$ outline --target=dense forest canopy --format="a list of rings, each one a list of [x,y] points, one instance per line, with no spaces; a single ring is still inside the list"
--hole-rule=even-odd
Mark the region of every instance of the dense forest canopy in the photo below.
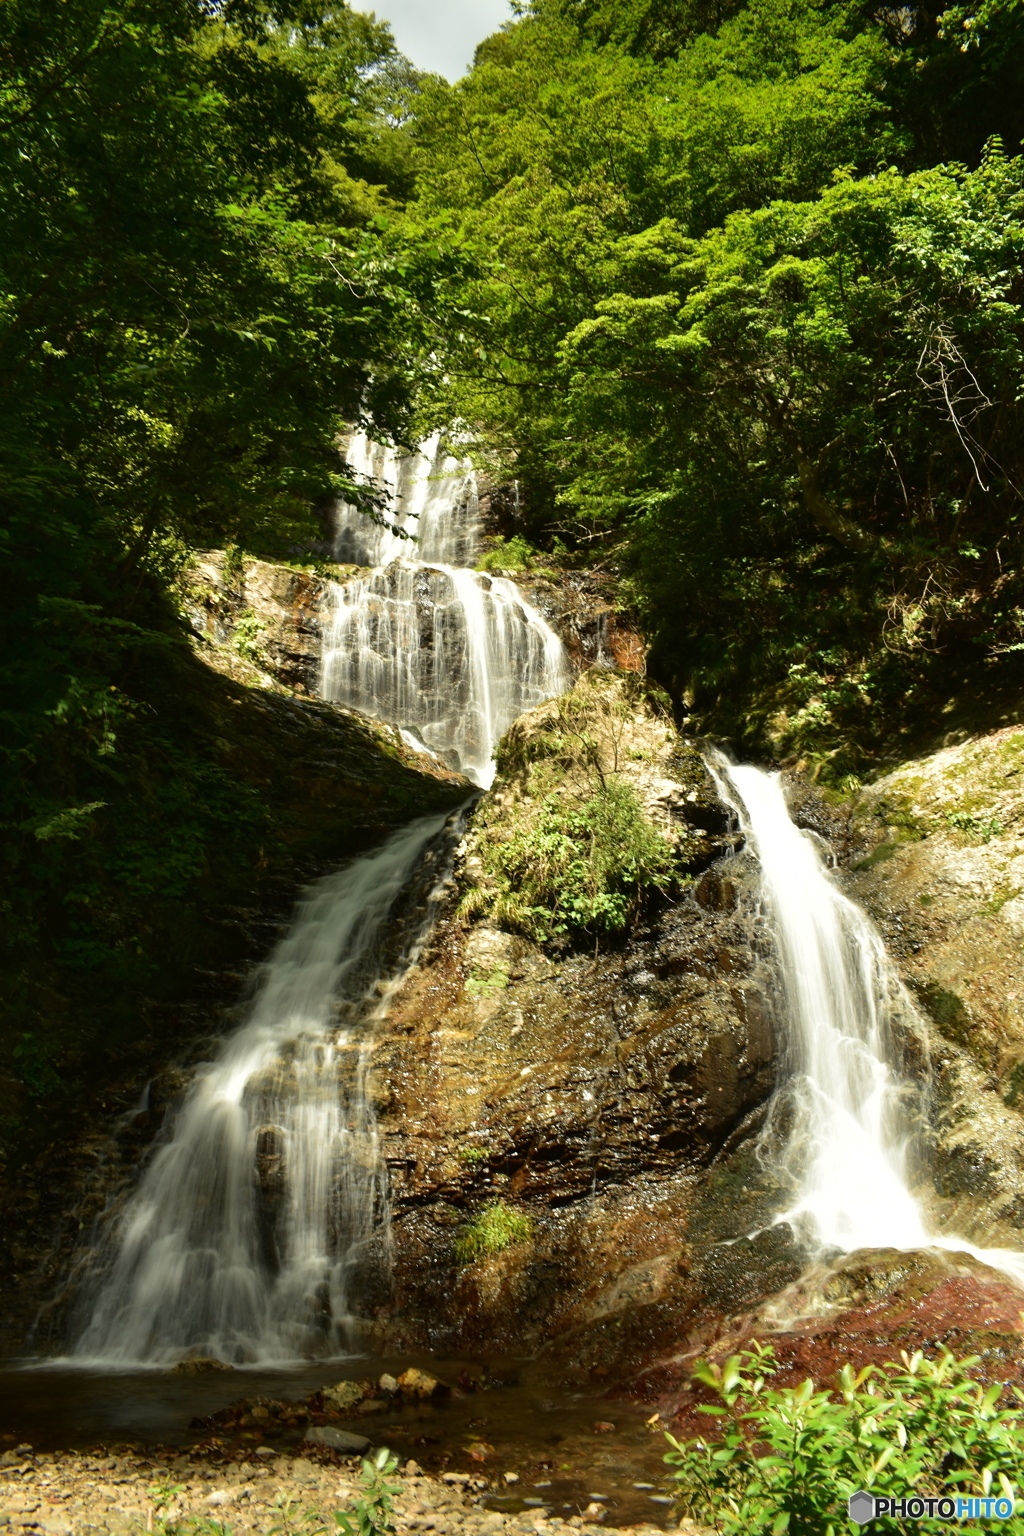
[[[33,1093],[67,1090],[66,1053],[36,1031],[40,977],[71,999],[81,1032],[80,1000],[157,987],[155,950],[173,951],[171,914],[232,861],[253,865],[266,832],[266,807],[227,773],[196,711],[173,578],[192,548],[218,545],[300,562],[323,552],[321,511],[340,491],[374,511],[372,488],[352,486],[337,441],[346,422],[401,443],[428,427],[460,419],[492,473],[520,484],[523,534],[555,560],[613,570],[652,641],[651,667],[704,726],[762,752],[799,752],[835,782],[859,773],[962,695],[1012,691],[1024,639],[1020,536],[1022,494],[1024,13],[1018,0],[883,7],[805,0],[534,0],[479,48],[473,70],[455,85],[418,73],[373,16],[307,0],[9,0],[0,10],[2,526],[5,589],[0,672],[4,983],[18,1069]]]
[[[883,10],[791,0],[753,0],[744,6],[535,0],[516,23],[483,44],[469,77],[450,88],[431,82],[418,108],[418,212],[477,260],[467,307],[476,314],[450,352],[452,409],[472,421],[525,488],[534,537],[595,553],[627,575],[654,648],[651,663],[713,730],[807,753],[836,778],[868,763],[882,734],[896,735],[942,705],[952,680],[984,671],[986,688],[1012,677],[1022,633],[1017,522],[1021,506],[1021,134],[1024,127],[1024,20],[1017,5]]]

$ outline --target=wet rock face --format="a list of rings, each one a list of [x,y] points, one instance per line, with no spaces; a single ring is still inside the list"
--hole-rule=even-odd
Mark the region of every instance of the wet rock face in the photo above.
[[[882,1365],[921,1349],[932,1355],[942,1345],[960,1358],[973,1354],[980,1357],[973,1373],[984,1382],[1020,1381],[1024,1374],[1024,1347],[1019,1290],[1003,1275],[968,1254],[931,1249],[906,1252],[884,1249],[853,1252],[831,1265],[812,1268],[770,1300],[700,1343],[703,1357],[720,1363],[756,1338],[773,1346],[776,1364],[773,1387],[796,1387],[809,1377],[819,1386],[834,1385],[843,1366]],[[706,1389],[689,1378],[697,1350],[690,1347],[653,1363],[640,1381],[650,1397],[659,1399],[663,1419],[673,1419],[677,1433],[695,1434],[707,1429],[707,1419],[695,1410],[710,1398]]]
[[[873,915],[932,1034],[934,1160],[932,1201],[936,1220],[981,1242],[1020,1246],[1020,1213],[1024,1200],[1024,894],[1024,729],[1009,727],[907,764],[864,789],[852,805],[847,836],[850,893]]]
[[[679,841],[698,872],[682,899],[658,901],[620,937],[556,950],[485,920],[459,917],[460,899],[474,888],[478,831],[468,834],[447,917],[383,1026],[373,1065],[392,1191],[393,1294],[376,1319],[376,1334],[392,1349],[538,1351],[570,1373],[633,1366],[706,1316],[735,1311],[793,1279],[802,1261],[787,1229],[727,1247],[770,1219],[778,1198],[751,1150],[775,1084],[775,1039],[765,997],[764,961],[751,945],[754,872],[745,856],[716,864],[731,845],[726,817],[692,747],[676,739],[664,744],[664,761],[641,748],[655,716],[639,706],[621,744],[621,758],[658,785],[648,798],[652,816],[673,805]],[[500,778],[486,801],[516,814],[517,790]]]
[[[749,1145],[774,1085],[774,1043],[734,913],[710,916],[691,901],[664,913],[615,953],[553,959],[531,943],[451,920],[389,1021],[374,1064],[380,1082],[389,1086],[384,1121],[386,1155],[391,1170],[396,1294],[387,1333],[407,1347],[533,1349],[542,1344],[567,1358],[598,1364],[646,1347],[709,1299],[732,1308],[738,1280],[693,1257],[721,1241],[707,1226],[693,1234],[704,1204],[718,1206],[729,1183],[720,1161]],[[466,1264],[459,1261],[458,1236],[477,1210],[499,1200],[530,1216],[531,1238]],[[721,1235],[739,1237],[755,1219],[761,1176],[753,1166]],[[481,959],[497,982],[472,984]],[[760,1266],[744,1259],[741,1292]]]
[[[530,601],[562,639],[571,660],[576,667],[603,666],[642,673],[645,669],[647,644],[616,603],[617,585],[613,577],[587,572],[565,572],[557,581],[518,572],[515,579]]]
[[[327,583],[313,572],[242,557],[234,563],[224,550],[198,552],[182,576],[181,587],[183,605],[195,633],[215,645],[235,651],[239,656],[294,692],[314,696],[318,693],[321,617]]]

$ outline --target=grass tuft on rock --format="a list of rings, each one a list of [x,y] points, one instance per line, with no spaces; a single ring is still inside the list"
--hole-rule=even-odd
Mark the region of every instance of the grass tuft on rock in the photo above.
[[[648,894],[687,882],[687,862],[704,847],[704,835],[684,820],[656,817],[648,804],[667,770],[693,784],[692,800],[707,794],[700,759],[678,739],[663,695],[643,677],[594,667],[568,693],[521,718],[503,739],[497,759],[501,782],[476,815],[473,841],[480,877],[463,902],[463,916],[484,916],[539,943],[563,943],[583,933],[598,935],[623,931]]]
[[[529,1240],[533,1232],[532,1218],[524,1212],[497,1200],[482,1208],[462,1230],[455,1244],[456,1255],[460,1263],[469,1264],[480,1258],[503,1251],[515,1245]]]

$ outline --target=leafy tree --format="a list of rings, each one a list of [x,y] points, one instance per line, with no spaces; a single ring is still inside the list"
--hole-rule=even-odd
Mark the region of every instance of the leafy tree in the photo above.
[[[228,860],[258,857],[262,809],[232,787],[208,741],[170,701],[188,693],[186,658],[169,582],[190,548],[232,542],[271,556],[309,554],[323,537],[318,507],[340,491],[374,509],[365,487],[352,486],[336,442],[343,422],[361,421],[383,436],[408,436],[415,385],[431,349],[438,283],[448,269],[431,246],[402,240],[383,221],[404,186],[400,126],[381,115],[405,68],[385,28],[338,5],[192,0],[12,0],[0,9],[0,207],[5,235],[0,262],[0,540],[5,598],[0,611],[0,823],[4,828],[5,972],[20,978],[27,959],[88,971],[117,951],[142,953],[145,900],[197,900],[213,842]]]
[[[749,675],[802,660],[809,626],[786,600],[807,601],[806,561],[816,573],[818,602],[835,606],[818,620],[833,643],[854,639],[872,591],[890,596],[893,579],[908,584],[890,644],[935,644],[953,618],[961,635],[1004,646],[1018,640],[1020,592],[1005,575],[1022,508],[1018,397],[1024,366],[1024,313],[1019,275],[1024,166],[994,150],[976,172],[937,171],[840,181],[815,201],[740,214],[698,243],[667,222],[621,244],[620,288],[564,342],[573,436],[587,447],[571,495],[598,518],[637,515],[630,557],[657,612],[683,606],[698,622],[686,636],[691,678],[720,679],[741,662]],[[951,597],[980,582],[989,591],[1002,569],[1004,578],[998,603]]]
[[[917,7],[891,14],[805,0],[761,0],[713,17],[668,1],[609,8],[594,0],[539,0],[482,47],[466,81],[424,91],[416,124],[424,158],[416,213],[461,241],[477,265],[462,326],[447,347],[450,408],[473,422],[525,494],[527,536],[541,545],[557,534],[586,559],[596,551],[628,578],[662,678],[700,710],[705,726],[778,749],[808,752],[840,777],[866,762],[880,742],[943,708],[952,689],[996,685],[1022,635],[1019,566],[1021,330],[1019,162],[1007,156],[1020,138],[1020,9],[999,0],[943,12]],[[932,166],[952,148],[968,163]]]

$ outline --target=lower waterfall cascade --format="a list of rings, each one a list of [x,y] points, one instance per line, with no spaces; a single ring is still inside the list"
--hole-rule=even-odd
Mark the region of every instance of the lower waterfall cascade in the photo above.
[[[227,1039],[218,1058],[200,1069],[108,1237],[107,1273],[76,1341],[74,1353],[86,1363],[170,1365],[190,1352],[238,1363],[269,1363],[337,1353],[344,1341],[352,1275],[372,1243],[386,1238],[386,1209],[375,1122],[366,1082],[374,1026],[428,936],[448,872],[456,835],[442,815],[414,820],[378,849],[313,885],[300,903],[291,926],[260,971],[246,1021]],[[384,953],[388,925],[417,868],[431,883],[391,955]]]
[[[913,1018],[914,1010],[872,921],[833,882],[812,837],[797,827],[789,816],[780,775],[730,763],[720,752],[709,755],[709,769],[758,860],[761,872],[761,898],[778,970],[787,1077],[773,1107],[789,1112],[784,1145],[774,1160],[782,1181],[792,1192],[792,1202],[774,1221],[790,1223],[811,1252],[823,1254],[888,1247],[905,1250],[933,1247],[969,1253],[1024,1285],[1024,1252],[981,1248],[954,1234],[930,1232],[910,1186],[908,1166],[914,1134],[913,1109],[918,1093],[899,1073],[892,1024],[897,1017]]]

